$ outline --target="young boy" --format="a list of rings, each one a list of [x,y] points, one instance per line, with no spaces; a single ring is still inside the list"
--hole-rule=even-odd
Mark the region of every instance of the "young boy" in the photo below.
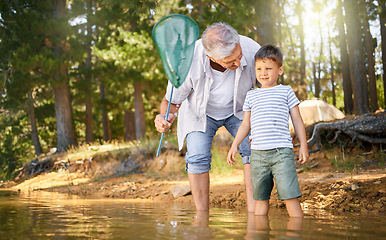
[[[278,76],[283,74],[282,55],[279,49],[271,45],[265,45],[256,52],[255,59],[255,64],[256,76],[262,87],[248,91],[246,96],[243,109],[244,113],[243,121],[239,128],[227,157],[227,161],[229,165],[234,164],[238,146],[251,130],[251,170],[253,190],[253,197],[256,201],[255,211],[255,215],[267,215],[269,208],[269,200],[273,185],[273,179],[275,179],[278,194],[278,198],[285,201],[286,207],[290,217],[302,217],[303,213],[298,199],[301,195],[295,166],[292,140],[289,129],[288,122],[290,114],[297,136],[300,142],[299,157],[299,162],[303,164],[308,161],[309,157],[305,129],[298,106],[299,102],[291,86],[277,85]]]

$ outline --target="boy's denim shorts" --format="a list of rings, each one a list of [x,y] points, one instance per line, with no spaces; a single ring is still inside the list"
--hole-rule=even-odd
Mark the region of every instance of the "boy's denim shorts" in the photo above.
[[[233,115],[223,120],[216,120],[207,116],[207,125],[206,132],[200,132],[198,131],[189,133],[186,138],[187,146],[187,152],[185,157],[186,165],[186,172],[193,174],[199,174],[209,172],[211,168],[211,149],[213,138],[220,127],[223,125],[234,138],[240,125],[242,121]],[[250,153],[249,136],[242,141],[239,147],[239,152],[242,158],[243,164],[250,164]],[[226,158],[224,158],[224,162],[226,162]]]
[[[279,149],[265,150],[251,150],[251,172],[253,191],[253,199],[260,201],[269,200],[274,185],[273,178],[275,182],[278,194],[278,199],[281,200],[296,198],[301,196],[297,175],[294,159],[294,154],[292,148],[277,148]]]

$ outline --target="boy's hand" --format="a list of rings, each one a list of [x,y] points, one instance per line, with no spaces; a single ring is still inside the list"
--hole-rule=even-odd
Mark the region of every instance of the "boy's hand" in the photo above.
[[[305,146],[300,146],[299,153],[299,159],[298,161],[302,164],[306,163],[309,159],[309,153],[307,145]]]
[[[228,153],[227,160],[229,166],[233,165],[235,162],[235,156],[237,152],[237,147],[231,147]]]

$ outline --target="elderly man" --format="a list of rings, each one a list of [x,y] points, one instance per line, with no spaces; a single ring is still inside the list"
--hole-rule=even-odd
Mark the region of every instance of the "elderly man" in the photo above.
[[[156,130],[162,133],[169,130],[178,110],[178,119],[177,132],[179,148],[182,148],[186,137],[187,151],[185,158],[186,168],[196,209],[205,211],[209,210],[209,171],[211,167],[211,148],[214,135],[219,128],[223,125],[234,137],[243,119],[243,104],[247,92],[255,87],[256,79],[254,66],[254,55],[261,46],[250,38],[240,35],[229,25],[225,23],[214,23],[205,30],[201,39],[197,40],[191,67],[187,77],[182,85],[178,88],[174,89],[168,121],[164,121],[168,103],[167,96],[170,96],[171,85],[170,81],[167,90],[160,107],[160,114],[156,116],[155,121]],[[240,145],[239,152],[242,158],[246,188],[248,211],[253,213],[255,204],[252,195],[252,187],[250,171],[250,147],[247,137]]]

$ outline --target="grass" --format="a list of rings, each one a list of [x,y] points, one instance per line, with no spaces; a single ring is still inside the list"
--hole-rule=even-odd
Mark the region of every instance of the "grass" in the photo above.
[[[227,152],[225,151],[220,151],[218,147],[214,146],[212,149],[212,168],[211,172],[216,173],[214,174],[227,175],[232,174],[235,169],[241,169],[243,168],[241,158],[239,154],[237,154],[236,158],[236,162],[234,165],[230,166],[228,164],[226,158],[227,160]]]
[[[82,159],[86,159],[93,155],[107,153],[125,149],[134,151],[138,149],[145,149],[144,152],[149,153],[154,152],[154,156],[158,148],[159,140],[157,139],[152,140],[144,139],[146,140],[127,142],[120,142],[116,141],[101,143],[103,144],[97,143],[80,145],[69,149],[65,152],[59,154],[58,158],[64,158],[70,162],[76,161]],[[163,146],[168,143],[165,137]]]
[[[331,162],[337,171],[342,172],[346,172],[352,174],[356,173],[360,170],[370,165],[384,169],[385,159],[386,155],[384,150],[380,149],[373,148],[370,152],[366,152],[363,148],[359,147],[354,149],[347,150],[344,145],[339,148],[331,148],[327,150],[323,150],[326,152],[326,157],[331,160]]]
[[[333,161],[333,163],[335,167],[338,171],[347,172],[351,174],[355,173],[353,172],[358,172],[359,168],[361,164],[359,157],[353,157],[349,155],[345,155],[343,151],[343,154],[340,156],[335,155]]]

